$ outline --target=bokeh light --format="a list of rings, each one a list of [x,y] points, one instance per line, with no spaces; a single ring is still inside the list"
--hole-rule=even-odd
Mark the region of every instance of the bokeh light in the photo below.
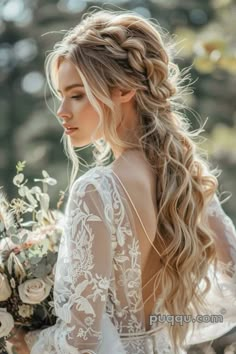
[[[44,83],[45,80],[44,79],[43,75],[39,72],[31,72],[27,74],[26,74],[22,80],[22,81],[21,85],[23,90],[27,93],[31,94],[35,94],[42,90]]]

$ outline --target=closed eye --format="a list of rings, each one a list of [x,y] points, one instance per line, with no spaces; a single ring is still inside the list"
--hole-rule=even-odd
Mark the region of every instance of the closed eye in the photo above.
[[[79,100],[80,99],[84,96],[82,95],[78,95],[76,96],[72,96],[71,98]]]

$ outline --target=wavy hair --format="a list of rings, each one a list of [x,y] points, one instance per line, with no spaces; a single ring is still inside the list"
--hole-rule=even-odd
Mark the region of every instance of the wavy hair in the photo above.
[[[161,268],[158,275],[158,281],[161,285],[162,311],[174,315],[194,315],[194,311],[200,314],[205,304],[203,295],[211,288],[207,272],[211,263],[216,264],[216,252],[213,239],[214,235],[209,226],[206,215],[207,207],[218,187],[216,174],[217,170],[210,170],[210,165],[197,143],[202,128],[190,132],[189,122],[182,109],[186,108],[183,98],[189,91],[190,84],[185,83],[190,80],[189,69],[181,71],[174,61],[174,40],[152,19],[147,19],[130,11],[111,11],[100,9],[83,15],[80,23],[66,33],[61,41],[57,42],[46,58],[45,69],[47,81],[52,92],[56,97],[55,81],[60,60],[64,58],[71,60],[77,69],[85,88],[88,99],[98,113],[100,119],[98,129],[102,128],[103,138],[99,140],[94,139],[96,132],[91,138],[96,165],[104,164],[111,154],[111,145],[123,149],[140,148],[157,176],[157,207],[158,213],[157,230],[154,246],[161,259]],[[117,122],[121,119],[120,112],[115,109],[111,96],[112,87],[128,91],[135,89],[135,107],[138,118],[138,143],[133,143],[131,139],[121,140],[116,131]],[[183,345],[189,325],[185,324],[167,327],[176,354]],[[73,163],[71,175],[71,183],[73,182],[79,169],[78,159],[69,139],[64,141],[66,153]],[[199,286],[201,280],[205,285],[204,289]]]

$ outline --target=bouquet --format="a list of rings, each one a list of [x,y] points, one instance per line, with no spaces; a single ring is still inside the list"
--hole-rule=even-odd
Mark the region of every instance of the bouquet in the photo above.
[[[18,190],[19,197],[13,199],[9,202],[4,194],[0,191],[0,353],[6,353],[6,341],[10,334],[14,326],[23,326],[30,330],[41,329],[53,325],[56,320],[55,313],[53,309],[53,292],[54,274],[60,240],[63,229],[63,215],[59,210],[64,198],[64,193],[63,191],[57,205],[57,210],[50,210],[49,206],[50,198],[47,192],[49,186],[54,186],[57,182],[55,179],[50,177],[46,171],[42,171],[43,178],[33,180],[42,184],[42,188],[38,185],[31,188],[27,187],[27,180],[22,172],[25,166],[25,162],[18,162],[16,167],[17,173],[13,180],[14,184]]]

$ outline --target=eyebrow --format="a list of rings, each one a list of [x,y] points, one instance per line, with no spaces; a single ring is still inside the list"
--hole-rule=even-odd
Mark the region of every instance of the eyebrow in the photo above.
[[[66,92],[70,90],[75,87],[84,87],[84,85],[83,84],[75,83],[70,85],[66,87],[65,87],[64,91]],[[61,93],[62,92],[58,89],[57,88],[57,92]]]

